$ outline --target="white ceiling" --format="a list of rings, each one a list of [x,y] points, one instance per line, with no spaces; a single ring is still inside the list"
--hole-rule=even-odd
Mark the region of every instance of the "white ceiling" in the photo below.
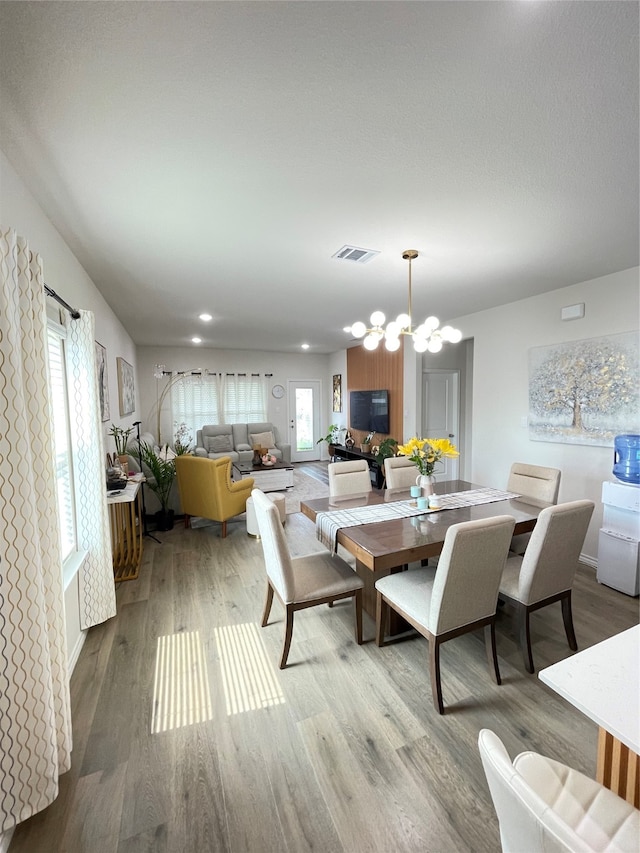
[[[638,265],[638,2],[600,2],[400,2],[0,2],[1,147],[138,345],[184,345],[197,333],[211,347],[294,351],[307,341],[311,352],[333,352],[350,341],[341,328],[379,308],[393,316],[407,307],[407,269],[401,250],[415,247],[421,254],[413,266],[415,320],[433,312],[445,320]],[[381,252],[364,266],[331,258],[345,243]],[[206,327],[196,317],[203,310],[215,317]],[[50,283],[64,295],[64,282]]]

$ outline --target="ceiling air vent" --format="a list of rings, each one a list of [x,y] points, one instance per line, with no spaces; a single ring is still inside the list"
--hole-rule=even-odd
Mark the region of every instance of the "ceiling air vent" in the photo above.
[[[362,249],[362,248],[346,245],[339,250],[331,257],[341,260],[347,260],[362,264],[367,262],[377,255],[380,251]]]

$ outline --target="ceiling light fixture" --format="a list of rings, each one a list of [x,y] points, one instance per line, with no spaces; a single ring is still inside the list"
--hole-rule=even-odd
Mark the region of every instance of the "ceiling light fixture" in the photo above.
[[[398,315],[395,321],[390,321],[384,328],[385,316],[381,311],[375,311],[370,318],[372,328],[367,328],[364,322],[358,321],[352,325],[350,331],[355,338],[364,338],[363,345],[367,350],[375,350],[381,340],[385,338],[385,348],[391,352],[400,349],[400,335],[406,335],[412,337],[414,349],[421,353],[427,351],[434,353],[441,351],[444,342],[458,343],[462,338],[462,333],[450,326],[439,327],[439,320],[434,316],[430,316],[414,330],[412,326],[412,261],[418,257],[418,252],[413,249],[403,251],[402,258],[409,261],[408,286],[408,313]]]
[[[212,320],[213,319],[211,314],[207,313],[203,313],[199,315],[199,319],[204,322],[208,322]]]
[[[200,344],[202,341],[203,340],[199,337],[195,336],[191,338],[192,343],[196,344]]]

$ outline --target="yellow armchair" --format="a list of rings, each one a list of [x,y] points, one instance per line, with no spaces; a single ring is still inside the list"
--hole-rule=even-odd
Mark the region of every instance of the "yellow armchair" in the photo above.
[[[246,511],[246,502],[254,485],[254,478],[248,478],[235,482],[231,481],[231,459],[227,457],[211,459],[187,455],[180,455],[175,458],[175,465],[181,502],[185,517],[185,527],[189,526],[191,516],[205,518],[221,522],[222,528],[221,537],[225,538],[227,534],[227,520]]]

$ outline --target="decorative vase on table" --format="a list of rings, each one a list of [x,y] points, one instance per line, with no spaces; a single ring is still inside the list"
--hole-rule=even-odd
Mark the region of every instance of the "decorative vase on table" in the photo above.
[[[416,479],[416,484],[421,487],[423,496],[427,497],[435,493],[435,484],[436,480],[433,475],[425,475],[419,474]]]

